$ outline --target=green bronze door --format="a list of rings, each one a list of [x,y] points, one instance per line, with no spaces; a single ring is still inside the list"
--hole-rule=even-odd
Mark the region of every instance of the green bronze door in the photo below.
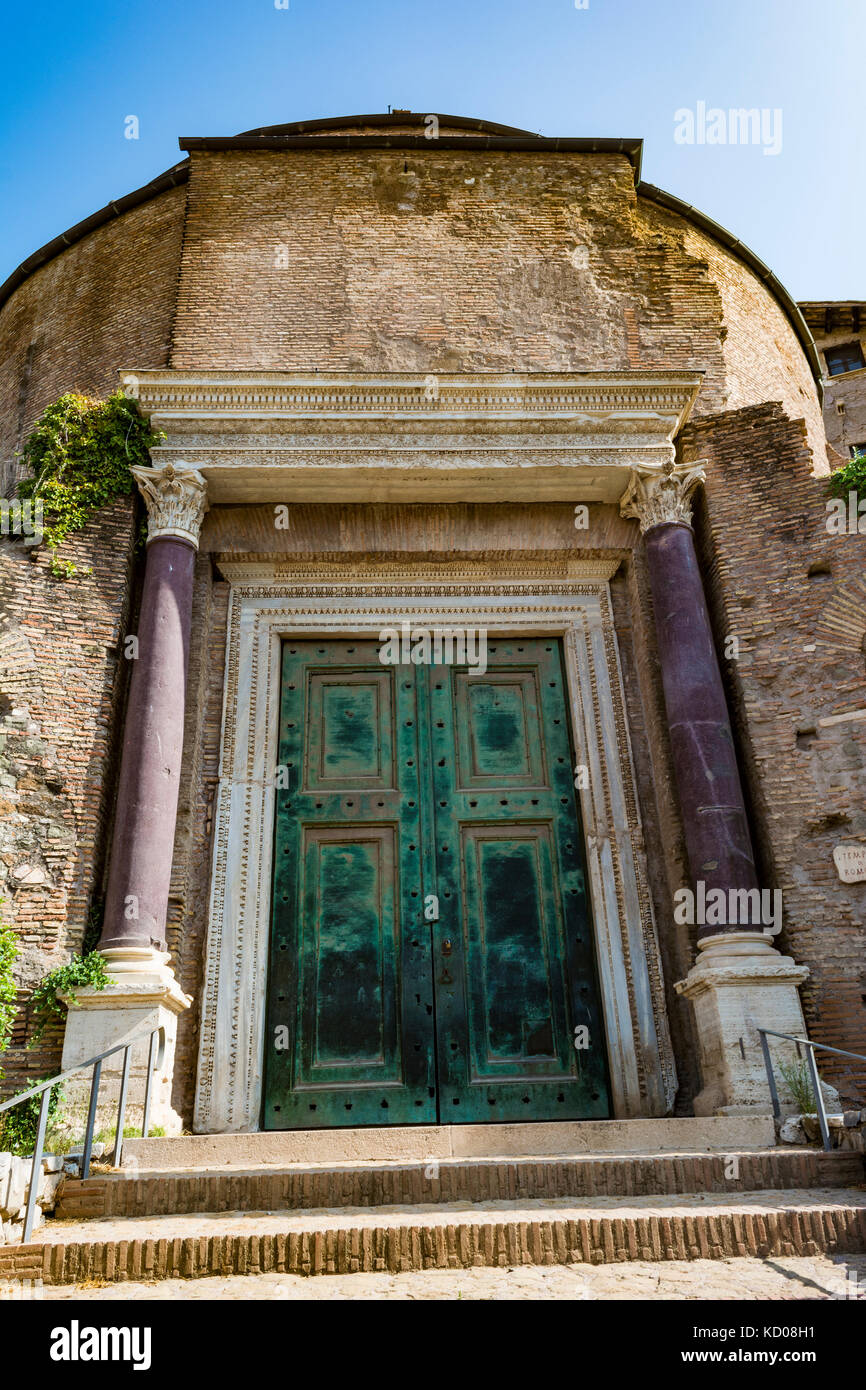
[[[270,1128],[597,1118],[609,1115],[602,1019],[596,991],[589,911],[560,646],[549,639],[491,639],[486,674],[469,667],[381,665],[378,642],[365,639],[284,643],[273,887],[273,922],[265,1061],[264,1126]]]

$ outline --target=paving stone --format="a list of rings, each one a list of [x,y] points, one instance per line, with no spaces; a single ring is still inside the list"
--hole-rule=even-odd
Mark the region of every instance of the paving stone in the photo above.
[[[653,1262],[640,1261],[600,1266],[584,1264],[455,1270],[429,1270],[395,1274],[371,1273],[308,1278],[277,1274],[103,1285],[70,1285],[43,1288],[43,1296],[50,1300],[100,1301],[195,1300],[565,1300],[594,1301],[623,1300],[795,1300],[866,1299],[866,1254],[844,1257],[780,1257],[772,1260],[742,1259]]]

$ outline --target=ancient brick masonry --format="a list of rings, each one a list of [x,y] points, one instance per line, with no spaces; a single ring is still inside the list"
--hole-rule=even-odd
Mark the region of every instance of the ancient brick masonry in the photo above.
[[[102,398],[118,388],[118,366],[141,367],[164,365],[168,360],[170,332],[175,300],[186,190],[183,186],[151,200],[90,233],[25,280],[3,306],[0,321],[0,470],[6,477],[16,472],[15,457],[32,425],[46,405],[68,390]]]
[[[127,676],[122,640],[128,625],[136,510],[133,498],[121,498],[102,510],[64,549],[80,570],[73,584],[52,577],[46,555],[33,560],[20,542],[5,539],[0,546],[0,866],[1,915],[15,924],[23,949],[20,974],[22,1001],[42,975],[82,948],[89,910],[99,902],[107,830],[114,802],[115,740]],[[21,1015],[11,1050],[4,1061],[7,1089],[59,1069],[61,1038],[54,1029],[37,1049],[25,1049],[26,1016]]]

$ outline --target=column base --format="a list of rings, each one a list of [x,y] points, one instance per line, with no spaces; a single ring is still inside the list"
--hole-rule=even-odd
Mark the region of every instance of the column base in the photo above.
[[[810,971],[779,952],[766,934],[742,931],[725,933],[702,941],[697,959],[686,979],[675,984],[676,991],[693,1002],[697,1027],[704,1087],[694,1100],[695,1115],[731,1115],[773,1112],[758,1027],[805,1037],[806,1031],[798,990]],[[797,1110],[779,1069],[779,1062],[797,1061],[795,1046],[783,1040],[768,1038],[775,1067],[776,1079],[782,1110]]]
[[[61,1069],[74,1067],[148,1027],[165,1029],[165,1049],[162,1063],[153,1080],[149,1131],[160,1130],[169,1136],[182,1133],[182,1117],[170,1105],[178,1015],[193,1003],[180,989],[168,964],[169,956],[150,947],[109,947],[104,952],[108,973],[115,983],[102,990],[79,988],[74,1000],[61,996],[68,1005]],[[114,1131],[123,1061],[122,1051],[103,1061],[96,1128]],[[146,1035],[133,1045],[125,1124],[141,1129],[149,1042]],[[66,1113],[63,1125],[76,1140],[82,1138],[86,1117],[91,1075],[89,1071],[71,1078],[66,1084]]]

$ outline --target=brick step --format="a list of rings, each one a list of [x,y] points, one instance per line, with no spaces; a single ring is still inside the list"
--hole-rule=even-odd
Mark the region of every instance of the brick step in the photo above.
[[[863,1156],[854,1152],[780,1149],[768,1153],[710,1154],[432,1161],[424,1163],[357,1164],[153,1173],[124,1172],[84,1180],[66,1179],[59,1194],[56,1215],[59,1219],[179,1214],[196,1212],[253,1211],[379,1206],[422,1203],[658,1194],[721,1193],[816,1187],[854,1187],[866,1180]],[[738,1177],[727,1176],[735,1159]]]
[[[792,1190],[786,1192],[532,1200],[247,1214],[238,1212],[49,1223],[28,1246],[0,1246],[0,1279],[42,1279],[45,1284],[67,1284],[93,1280],[114,1282],[278,1272],[306,1275],[464,1267],[707,1259],[861,1253],[866,1250],[866,1196],[862,1189]]]

